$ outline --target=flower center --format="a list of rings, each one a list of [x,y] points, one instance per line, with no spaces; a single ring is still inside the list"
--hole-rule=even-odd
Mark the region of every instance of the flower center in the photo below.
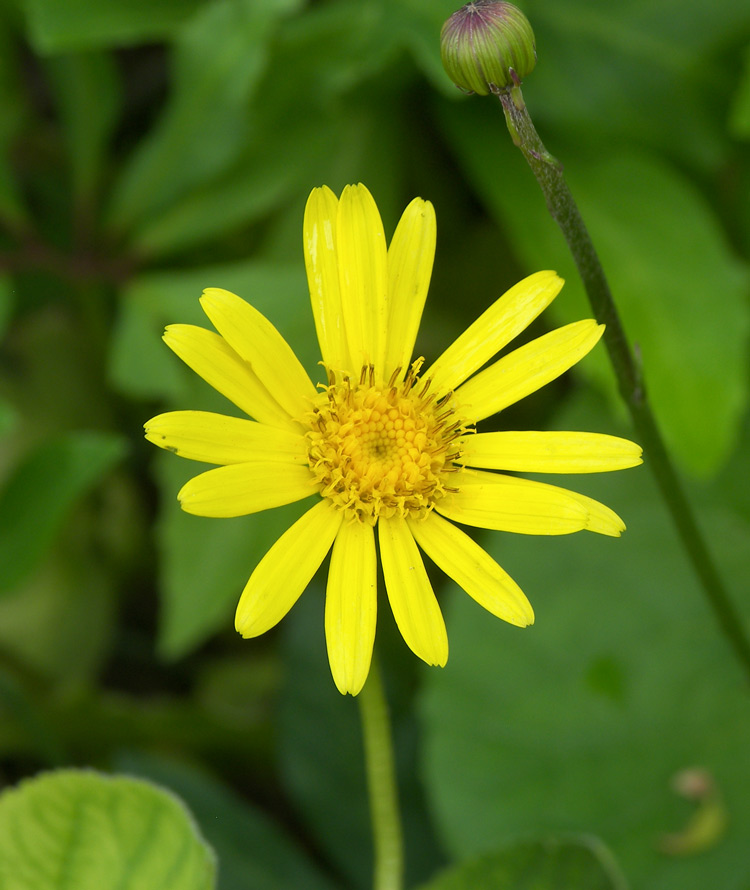
[[[396,384],[397,372],[385,386],[375,384],[375,373],[372,367],[363,368],[358,384],[344,376],[339,380],[329,371],[329,385],[324,388],[311,415],[307,435],[309,464],[320,486],[321,494],[330,499],[350,517],[373,524],[380,517],[387,518],[396,514],[424,518],[433,508],[435,502],[451,489],[444,475],[456,470],[453,462],[460,456],[455,441],[466,429],[466,425],[449,407],[451,393],[439,400],[428,394],[429,383],[424,384],[418,393],[418,373],[422,359],[414,363],[403,382]]]

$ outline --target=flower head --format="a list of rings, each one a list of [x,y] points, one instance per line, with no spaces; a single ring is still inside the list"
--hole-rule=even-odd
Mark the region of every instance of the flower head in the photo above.
[[[388,247],[376,204],[364,185],[346,187],[339,200],[327,187],[312,191],[304,220],[304,249],[313,313],[328,382],[317,389],[282,336],[265,317],[238,296],[216,288],[206,289],[200,302],[218,333],[188,325],[170,325],[164,341],[197,373],[254,420],[196,411],[177,411],[159,415],[145,425],[148,440],[181,456],[220,465],[191,479],[178,494],[182,509],[198,515],[224,517],[249,514],[314,496],[315,502],[275,543],[254,570],[239,600],[235,627],[245,638],[261,635],[288,613],[330,551],[325,611],[326,640],[333,678],[341,693],[358,694],[368,675],[376,627],[377,540],[388,600],[407,645],[428,664],[445,665],[449,651],[445,625],[420,554],[421,550],[485,609],[518,627],[533,623],[533,610],[520,588],[483,549],[453,523],[528,534],[557,535],[585,529],[617,537],[625,527],[617,515],[599,502],[562,488],[520,478],[507,472],[585,473],[626,468],[640,463],[641,448],[629,441],[605,435],[571,432],[475,432],[476,424],[555,379],[589,352],[604,330],[592,320],[576,322],[543,335],[479,370],[537,317],[559,292],[562,282],[553,271],[532,274],[496,301],[429,367],[412,355],[434,259],[436,227],[432,204],[416,198],[406,209]]]

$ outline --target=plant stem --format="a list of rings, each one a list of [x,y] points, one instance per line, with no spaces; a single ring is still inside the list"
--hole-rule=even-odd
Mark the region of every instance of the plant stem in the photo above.
[[[374,844],[374,890],[401,890],[403,883],[403,846],[391,729],[384,689],[378,663],[374,658],[368,678],[358,697],[360,708]]]
[[[647,460],[689,559],[712,609],[737,658],[750,678],[750,644],[743,628],[742,620],[720,576],[673,465],[648,402],[641,369],[630,348],[600,261],[576,204],[564,178],[561,164],[545,148],[532,122],[521,93],[520,86],[496,92],[501,102],[510,134],[529,164],[544,195],[549,212],[562,231],[574,259],[596,319],[606,325],[603,339],[616,375],[620,393],[630,411],[635,428],[647,455]]]

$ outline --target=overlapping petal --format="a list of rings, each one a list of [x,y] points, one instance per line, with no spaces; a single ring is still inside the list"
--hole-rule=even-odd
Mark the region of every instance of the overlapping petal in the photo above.
[[[423,375],[431,380],[433,391],[440,393],[448,392],[456,388],[494,356],[524,330],[556,297],[565,282],[552,271],[542,271],[530,275],[514,286],[496,301],[473,323],[453,343],[431,366]]]
[[[563,489],[539,482],[475,470],[465,469],[453,475],[452,480],[457,492],[451,492],[436,502],[435,509],[446,518],[468,525],[484,528],[533,535],[562,535],[586,529],[589,516],[588,510],[576,497]]]
[[[415,654],[429,664],[444,666],[448,657],[448,643],[444,620],[425,569],[421,556],[405,519],[397,515],[389,519],[380,519],[378,523],[380,551],[384,578],[390,604],[398,627],[405,641]]]
[[[511,405],[555,379],[575,364],[589,352],[601,337],[604,327],[591,320],[582,320],[554,330],[518,348],[469,380],[455,391],[455,409],[475,423]]]
[[[376,579],[377,575],[374,530],[368,523],[344,522],[339,530],[333,547],[326,591],[325,626],[328,657],[334,681],[341,694],[358,694],[367,678],[371,660],[376,628],[377,600]]]
[[[308,511],[281,536],[264,556],[252,574],[241,596],[236,612],[235,625],[238,632],[246,638],[260,635],[276,625],[287,613],[307,586],[329,551],[341,525],[342,515],[328,501],[320,501]]]
[[[309,466],[262,459],[255,461],[228,465],[209,470],[191,479],[183,486],[178,495],[182,509],[189,513],[209,517],[235,517],[254,513],[300,500],[315,493],[316,487]]]
[[[408,519],[408,525],[417,543],[437,566],[482,606],[496,616],[514,625],[524,627],[534,622],[534,614],[531,605],[514,580],[471,538],[450,522],[433,512],[424,521]]]
[[[395,369],[401,368],[399,379],[403,378],[410,364],[431,277],[436,241],[436,224],[434,207],[428,202],[416,197],[406,208],[396,229],[388,250],[388,326],[386,338],[383,376],[387,381]]]
[[[253,421],[210,412],[186,410],[164,413],[153,418],[145,424],[146,438],[154,444],[185,458],[221,465],[260,460],[307,465],[307,454],[304,436],[299,432],[270,426]]]
[[[201,299],[201,305],[214,326],[236,353],[247,362],[274,399],[295,419],[302,419],[309,410],[316,395],[316,390],[294,352],[274,326],[257,310],[248,303],[230,292],[219,288],[206,288]]]
[[[471,467],[521,472],[546,473],[589,473],[613,471],[633,467],[642,463],[642,448],[627,439],[597,433],[552,431],[499,431],[465,436],[460,442],[461,462]]]
[[[304,252],[308,283],[317,335],[324,364],[333,371],[353,370],[346,338],[339,281],[339,264],[336,246],[338,199],[330,189],[325,187],[313,189],[306,206],[303,227]]]
[[[247,362],[242,359],[220,335],[197,326],[182,324],[173,324],[166,328],[163,339],[170,349],[211,386],[247,414],[261,422],[275,426],[299,430],[300,426],[290,418],[289,413],[274,399]]]
[[[382,373],[387,329],[388,313],[387,294],[388,290],[387,253],[384,230],[377,206],[369,191],[362,184],[345,187],[338,203],[336,238],[336,249],[338,256],[340,296],[349,354],[353,365],[350,369],[353,375],[358,375],[360,367],[371,364]]]

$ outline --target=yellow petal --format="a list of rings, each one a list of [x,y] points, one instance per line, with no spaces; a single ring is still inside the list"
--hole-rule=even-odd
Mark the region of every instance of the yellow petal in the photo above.
[[[531,323],[551,302],[558,294],[564,282],[553,271],[541,271],[529,276],[510,289],[484,312],[436,361],[423,376],[432,380],[432,392],[444,393],[454,389],[488,361]]]
[[[429,664],[444,666],[448,656],[448,642],[444,621],[417,547],[405,519],[397,515],[387,520],[380,519],[378,523],[381,560],[387,593],[397,625],[405,641],[415,654]]]
[[[587,354],[601,337],[604,327],[591,320],[582,320],[554,330],[518,348],[469,380],[455,392],[456,409],[473,421],[478,421],[509,406],[545,385],[562,374]]]
[[[534,431],[500,431],[466,436],[460,441],[461,461],[467,466],[519,472],[552,473],[591,473],[619,470],[642,464],[642,448],[627,439],[601,434],[582,432]]]
[[[229,345],[222,337],[215,333],[193,325],[175,324],[167,327],[163,338],[167,345],[194,371],[215,389],[243,411],[260,422],[279,427],[300,429],[267,390],[250,367]]]
[[[560,535],[582,530],[587,527],[589,516],[587,508],[569,491],[544,483],[491,473],[466,469],[452,475],[450,484],[458,489],[437,501],[435,509],[448,519],[471,526],[526,534],[547,535]]]
[[[297,501],[309,496],[317,490],[311,471],[308,466],[278,463],[266,460],[259,460],[219,467],[200,474],[187,482],[177,495],[182,509],[191,514],[210,517],[234,517],[257,512]]]
[[[401,368],[400,379],[404,376],[410,364],[431,276],[436,244],[436,225],[434,207],[428,202],[416,197],[406,208],[396,229],[388,251],[388,329],[385,348],[384,378],[389,379],[395,368]]]
[[[341,305],[338,259],[336,247],[336,233],[338,200],[331,190],[326,186],[312,190],[305,209],[303,228],[304,251],[308,283],[318,339],[324,364],[329,368],[336,371],[345,370],[354,371],[349,357]]]
[[[610,508],[596,500],[573,491],[566,492],[575,499],[587,510],[588,516],[586,529],[593,532],[614,537],[619,537],[626,527],[622,519]]]
[[[235,627],[244,638],[258,636],[277,624],[289,611],[309,583],[330,549],[341,523],[342,514],[323,499],[310,509],[282,535],[264,556],[252,574],[241,596],[236,612]]]
[[[208,288],[203,293],[201,304],[208,317],[225,340],[250,366],[273,397],[293,418],[300,419],[310,410],[310,406],[316,395],[316,391],[309,377],[291,348],[272,324],[257,310],[244,300],[228,291],[217,288]]]
[[[518,585],[482,548],[460,529],[433,512],[424,521],[408,520],[408,524],[418,544],[440,569],[450,577],[483,607],[496,616],[516,626],[524,627],[534,622],[533,609]]]
[[[306,443],[301,433],[270,426],[249,420],[208,412],[187,410],[164,413],[153,418],[145,424],[146,439],[162,448],[189,459],[222,465],[258,460],[273,462],[307,464]]]
[[[382,374],[387,326],[387,252],[382,222],[376,204],[370,193],[362,184],[345,187],[339,202],[336,233],[341,301],[349,353],[353,364],[351,370],[356,376],[363,365],[374,364],[378,373]]]
[[[376,581],[377,567],[373,526],[355,521],[342,523],[333,546],[326,593],[325,626],[328,655],[334,682],[341,693],[357,695],[362,688],[369,672],[375,635],[377,606]]]

